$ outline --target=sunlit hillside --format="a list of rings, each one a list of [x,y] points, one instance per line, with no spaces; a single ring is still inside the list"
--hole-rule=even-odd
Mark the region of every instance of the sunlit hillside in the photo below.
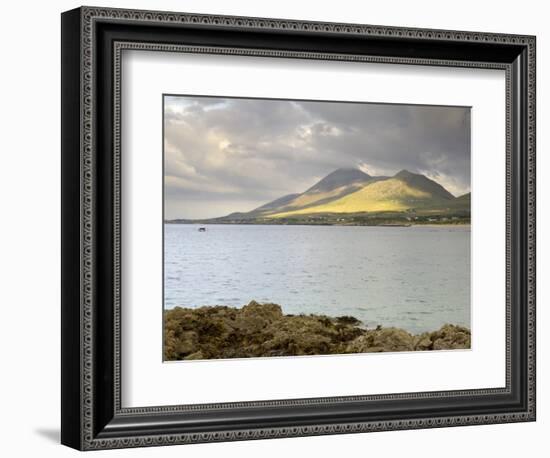
[[[371,176],[357,169],[338,169],[320,180],[304,192],[284,196],[246,213],[233,213],[226,216],[201,222],[275,224],[326,223],[330,224],[365,223],[365,217],[372,224],[386,221],[434,221],[434,216],[446,221],[450,219],[457,221],[468,222],[470,215],[470,192],[460,197],[455,197],[437,182],[423,175],[403,170],[391,177],[381,176]]]
[[[369,212],[394,211],[403,211],[409,208],[421,206],[435,198],[432,194],[411,186],[401,179],[396,178],[387,179],[387,180],[370,183],[358,190],[339,199],[321,205],[290,211],[273,214],[269,216],[276,218],[302,214],[323,213],[346,213]]]
[[[256,210],[261,210],[264,215],[275,211],[279,211],[283,208],[291,210],[299,209],[332,201],[361,189],[365,185],[376,180],[376,179],[357,169],[348,169],[342,168],[336,170],[325,177],[304,192],[296,195],[291,200],[287,200],[283,205],[275,205],[268,204]]]

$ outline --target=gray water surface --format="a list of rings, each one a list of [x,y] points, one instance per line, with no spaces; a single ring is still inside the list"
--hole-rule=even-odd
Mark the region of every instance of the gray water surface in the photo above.
[[[206,305],[224,305],[240,307],[254,299],[259,302],[273,302],[281,305],[285,313],[325,314],[331,316],[352,315],[370,327],[377,325],[400,327],[414,333],[435,330],[446,322],[470,327],[470,226],[425,227],[421,226],[403,227],[238,225],[206,225],[207,232],[199,232],[197,225],[165,224],[165,265],[164,278],[165,307],[198,307]]]

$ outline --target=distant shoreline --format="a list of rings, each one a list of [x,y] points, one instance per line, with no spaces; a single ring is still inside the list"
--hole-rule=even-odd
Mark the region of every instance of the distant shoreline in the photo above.
[[[371,226],[403,227],[426,224],[469,224],[471,215],[471,192],[456,197],[438,183],[422,174],[414,173],[404,169],[392,176],[372,176],[357,168],[353,167],[336,169],[302,193],[287,194],[248,211],[234,211],[223,216],[207,218],[174,218],[166,222],[170,224],[227,224],[304,225]]]
[[[388,228],[419,227],[453,227],[457,226],[464,227],[471,227],[471,222],[440,222],[442,223],[430,222],[422,223],[416,222],[412,222],[404,224],[396,224],[386,223],[374,224],[324,223],[290,222],[284,223],[250,222],[235,222],[213,221],[182,221],[168,220],[163,222],[164,224],[173,225],[195,225],[199,226],[218,225],[232,225],[265,226],[331,226],[364,227],[384,227]]]
[[[361,321],[351,316],[330,317],[325,315],[284,314],[278,304],[252,302],[240,308],[224,306],[206,306],[193,309],[177,307],[164,311],[164,361],[197,360],[260,357],[318,355],[387,352],[449,350],[458,349],[471,349],[471,333],[468,328],[447,323],[437,330],[414,335],[401,328],[389,327],[366,328]]]
[[[448,223],[435,224],[431,223],[421,224],[416,224],[416,226],[431,227],[452,227],[456,226],[465,227],[471,227],[471,223],[467,222],[469,223],[456,223],[458,224]]]

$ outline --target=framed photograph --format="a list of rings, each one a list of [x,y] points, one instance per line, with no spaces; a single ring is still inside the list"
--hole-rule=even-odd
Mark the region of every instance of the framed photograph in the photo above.
[[[82,7],[62,14],[62,444],[84,450],[528,421],[535,421],[535,37],[515,35]]]

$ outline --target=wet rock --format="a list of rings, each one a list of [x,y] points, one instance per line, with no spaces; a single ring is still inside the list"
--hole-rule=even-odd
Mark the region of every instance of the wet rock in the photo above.
[[[241,312],[242,315],[253,316],[259,316],[268,321],[273,321],[282,318],[283,315],[282,310],[280,305],[271,303],[266,303],[262,304],[257,302],[253,300],[248,304],[242,307]]]
[[[338,331],[332,323],[328,323],[324,320],[313,316],[306,316],[302,315],[283,319],[271,324],[266,331],[268,338],[261,345],[261,349],[264,354],[271,356],[299,355],[330,354],[338,338]]]
[[[198,334],[194,331],[185,331],[181,333],[181,334],[176,345],[177,352],[183,354],[188,354],[193,352],[197,345],[198,341]]]
[[[205,359],[205,357],[201,351],[199,351],[186,356],[185,360],[198,360]]]
[[[431,333],[431,339],[433,343],[433,350],[462,349],[467,349],[471,348],[471,333],[469,329],[463,327],[450,324],[446,324],[439,330]]]
[[[357,325],[361,324],[361,321],[356,318],[352,316],[340,316],[335,318],[336,322],[342,324],[346,324]]]
[[[194,309],[175,308],[165,312],[164,360],[237,358],[275,356],[287,356],[376,352],[387,352],[465,348],[470,347],[470,331],[466,328],[447,324],[437,331],[414,336],[402,329],[391,327],[366,330],[356,318],[348,316],[334,318],[322,315],[284,315],[279,305],[270,303],[263,304],[252,301],[240,309],[223,306],[202,307]]]
[[[398,328],[388,327],[364,332],[366,333],[353,341],[346,348],[346,353],[385,352],[414,351],[414,337],[406,331]]]
[[[430,333],[424,333],[417,337],[415,345],[415,350],[419,351],[423,351],[432,350],[433,348],[433,343],[430,337]]]

